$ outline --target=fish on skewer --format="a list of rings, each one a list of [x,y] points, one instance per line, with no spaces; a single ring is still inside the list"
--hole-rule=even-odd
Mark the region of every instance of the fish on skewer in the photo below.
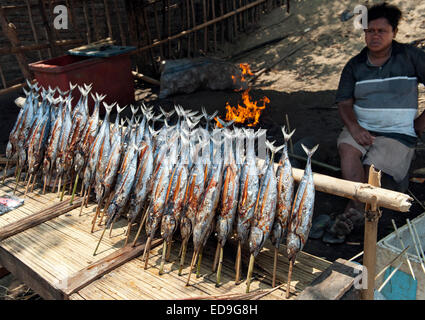
[[[275,219],[271,236],[271,242],[275,248],[274,253],[274,263],[273,270],[272,287],[275,287],[277,262],[279,246],[283,239],[284,233],[286,232],[292,207],[295,183],[292,173],[292,168],[288,154],[288,142],[294,133],[295,129],[290,133],[286,133],[285,127],[282,127],[282,132],[284,136],[284,145],[283,150],[276,173],[277,179],[277,207]]]
[[[247,139],[247,147],[245,160],[241,169],[240,180],[240,190],[236,220],[236,239],[238,242],[238,246],[235,266],[236,268],[236,277],[235,282],[238,283],[240,279],[241,259],[241,255],[242,245],[247,242],[251,225],[254,215],[259,189],[259,178],[254,146],[254,140],[257,136],[251,128],[247,130],[243,130]]]
[[[144,269],[147,269],[149,258],[149,254],[151,243],[156,231],[160,225],[165,208],[167,198],[168,188],[173,167],[169,157],[164,153],[158,164],[158,172],[154,176],[151,199],[148,209],[147,217],[145,225],[146,233],[148,238],[143,255],[145,262]],[[170,143],[162,146],[161,149],[165,148],[168,149],[176,148],[174,140],[178,137],[174,136]]]
[[[311,158],[318,148],[319,144],[311,149],[309,149],[302,144],[302,148],[307,153],[308,158],[303,177],[300,181],[297,190],[291,212],[290,223],[288,227],[287,244],[287,250],[288,258],[290,262],[287,285],[286,298],[289,298],[290,288],[290,284],[292,273],[292,269],[298,252],[302,250],[308,238],[312,223],[313,211],[314,207],[315,191],[312,169],[311,168]]]
[[[188,168],[189,152],[189,143],[182,130],[181,135],[181,144],[179,161],[176,165],[171,175],[167,193],[166,203],[161,223],[161,235],[164,240],[163,245],[163,253],[159,272],[162,274],[167,250],[171,248],[171,241],[173,236],[179,225],[181,216],[183,209],[189,173]]]
[[[257,198],[253,222],[252,223],[249,239],[250,259],[247,277],[247,284],[246,291],[248,294],[250,286],[251,279],[255,258],[263,247],[272,229],[275,216],[277,201],[277,181],[274,168],[274,156],[279,150],[283,148],[283,145],[279,147],[274,147],[272,143],[266,141],[266,145],[270,149],[271,153],[270,159],[266,171],[261,179],[260,188]]]
[[[233,136],[224,129],[224,159],[223,178],[224,178],[221,195],[221,200],[219,206],[219,214],[217,218],[216,229],[218,243],[217,244],[217,251],[213,269],[216,269],[216,263],[218,262],[216,285],[220,285],[221,279],[221,272],[223,260],[223,248],[228,238],[232,231],[234,221],[236,212],[239,192],[239,181],[240,173],[237,166],[232,147],[233,140]]]
[[[120,172],[123,178],[116,184],[112,199],[107,209],[107,222],[106,222],[101,236],[93,254],[94,256],[100,244],[104,234],[107,228],[111,227],[114,220],[120,216],[126,206],[135,180],[135,176],[137,168],[137,164],[139,149],[134,143],[134,140],[132,139],[130,147],[126,151],[128,161],[125,165],[125,168],[121,167]]]
[[[188,286],[190,282],[190,279],[193,267],[199,255],[202,254],[202,249],[207,240],[212,229],[216,209],[218,205],[222,183],[222,176],[223,164],[221,152],[221,147],[222,141],[218,141],[212,138],[214,144],[213,149],[215,151],[212,166],[212,174],[208,181],[198,206],[198,213],[195,219],[195,225],[193,229],[193,235],[194,251],[191,263],[188,279],[186,285]],[[214,129],[213,136],[220,135],[221,129]]]

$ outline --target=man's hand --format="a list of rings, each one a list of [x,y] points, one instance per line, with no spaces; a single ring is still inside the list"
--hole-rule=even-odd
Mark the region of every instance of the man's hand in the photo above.
[[[359,145],[366,146],[373,144],[375,137],[372,135],[365,129],[358,124],[356,124],[349,127],[348,128],[349,131],[354,139]]]

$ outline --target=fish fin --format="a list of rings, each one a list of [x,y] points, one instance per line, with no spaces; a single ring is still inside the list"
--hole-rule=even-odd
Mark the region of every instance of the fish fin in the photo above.
[[[308,149],[305,145],[301,144],[302,147],[305,152],[310,159],[317,150],[319,146],[319,144],[318,144],[311,149]]]
[[[113,108],[116,104],[116,102],[112,103],[114,104],[108,105],[107,103],[103,102],[103,104],[108,115],[110,113]]]
[[[123,106],[125,107],[120,108],[118,103],[116,106],[118,114],[120,114],[125,108],[126,110],[126,108],[128,105]]]
[[[286,133],[286,127],[284,126],[282,127],[281,128],[282,132],[284,137],[285,143],[290,140],[296,130],[295,128],[292,132],[288,133]]]
[[[218,117],[215,117],[215,118],[220,124],[223,128],[227,128],[228,127],[234,123],[234,120],[232,120],[228,122],[223,121],[223,120]]]

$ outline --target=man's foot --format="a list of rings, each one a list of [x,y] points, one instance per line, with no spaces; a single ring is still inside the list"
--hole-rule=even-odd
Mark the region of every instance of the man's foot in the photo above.
[[[341,243],[345,241],[345,237],[352,232],[355,227],[361,226],[364,222],[364,212],[353,208],[351,208],[346,212],[337,216],[334,221],[328,229],[324,237],[323,236],[323,241],[327,243]]]
[[[330,225],[331,219],[328,215],[324,214],[318,216],[313,219],[312,224],[309,235],[309,238],[314,239],[320,239],[324,235],[325,231],[328,227]]]

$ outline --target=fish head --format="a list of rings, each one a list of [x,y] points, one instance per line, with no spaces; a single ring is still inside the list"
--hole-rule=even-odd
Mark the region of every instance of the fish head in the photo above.
[[[249,246],[251,254],[254,254],[256,257],[262,248],[265,241],[263,231],[259,228],[255,226],[254,225],[251,229],[249,240]]]
[[[301,244],[300,238],[294,233],[293,232],[289,232],[287,238],[287,249],[288,259],[290,260],[294,259],[297,253],[302,249]]]

